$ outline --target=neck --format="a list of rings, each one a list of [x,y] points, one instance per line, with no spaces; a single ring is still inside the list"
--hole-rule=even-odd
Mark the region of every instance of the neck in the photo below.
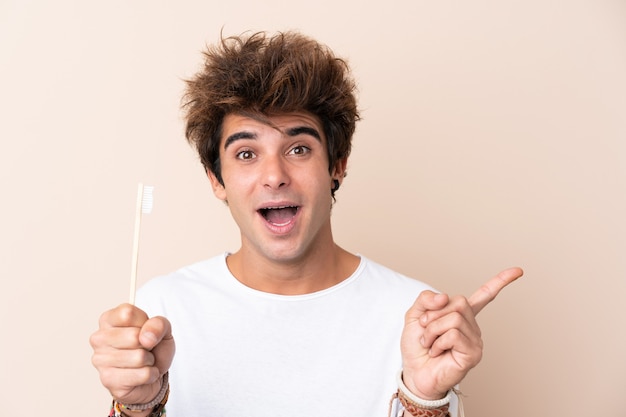
[[[257,255],[254,251],[250,251],[243,248],[227,258],[227,264],[232,274],[245,285],[254,289],[265,292],[284,295],[298,295],[312,293],[332,287],[351,276],[358,266],[360,259],[333,243],[322,246],[298,259],[278,261]]]

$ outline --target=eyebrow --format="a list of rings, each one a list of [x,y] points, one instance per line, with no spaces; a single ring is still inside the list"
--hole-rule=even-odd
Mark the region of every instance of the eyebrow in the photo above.
[[[302,134],[306,134],[311,136],[315,138],[319,141],[321,142],[321,136],[319,132],[315,129],[311,127],[305,126],[300,126],[296,127],[290,128],[286,130],[286,134],[290,137],[296,136]]]
[[[257,135],[254,133],[246,131],[240,131],[242,132],[237,132],[227,137],[224,144],[224,149],[226,149],[234,142],[238,140],[245,139],[256,139]]]
[[[305,126],[298,126],[287,129],[285,132],[287,136],[292,137],[297,136],[302,134],[306,134],[311,136],[321,142],[321,136],[319,132],[315,129],[311,127]],[[257,134],[252,132],[246,131],[240,131],[228,136],[225,140],[224,145],[224,149],[226,149],[234,142],[238,140],[247,139],[257,139]]]

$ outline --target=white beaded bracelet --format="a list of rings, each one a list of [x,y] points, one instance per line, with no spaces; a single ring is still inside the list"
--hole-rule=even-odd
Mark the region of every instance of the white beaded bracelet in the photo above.
[[[417,404],[422,408],[427,409],[434,409],[439,408],[445,405],[450,403],[452,390],[448,391],[447,395],[443,398],[438,400],[425,400],[417,396],[410,391],[405,385],[403,381],[402,374],[402,370],[400,370],[397,377],[397,381],[399,389],[406,397]]]

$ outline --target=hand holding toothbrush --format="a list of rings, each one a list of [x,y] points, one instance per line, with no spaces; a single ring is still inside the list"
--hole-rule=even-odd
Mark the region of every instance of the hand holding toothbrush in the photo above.
[[[164,377],[172,362],[175,350],[175,344],[171,332],[170,322],[164,317],[149,318],[145,312],[134,306],[139,248],[139,240],[142,214],[150,213],[153,205],[153,187],[144,185],[140,183],[138,187],[133,246],[129,302],[106,312],[100,318],[98,330],[89,339],[94,352],[92,362],[99,372],[101,381],[110,392],[114,399],[123,404],[144,404],[149,402],[159,394],[165,382]],[[132,416],[141,417],[148,414],[149,408],[143,412],[134,412]]]
[[[163,377],[171,365],[175,351],[175,343],[172,335],[170,322],[164,317],[149,318],[145,312],[130,304],[123,304],[104,313],[99,320],[99,328],[89,339],[94,352],[92,362],[100,374],[101,382],[118,402],[125,404],[147,403],[156,397],[162,387]],[[142,417],[140,412],[132,416]]]

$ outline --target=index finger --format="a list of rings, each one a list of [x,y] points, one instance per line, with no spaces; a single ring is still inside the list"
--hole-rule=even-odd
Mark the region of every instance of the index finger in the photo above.
[[[515,267],[504,270],[488,281],[468,299],[469,303],[475,315],[476,315],[488,304],[495,299],[499,292],[505,287],[523,275],[523,269]]]

